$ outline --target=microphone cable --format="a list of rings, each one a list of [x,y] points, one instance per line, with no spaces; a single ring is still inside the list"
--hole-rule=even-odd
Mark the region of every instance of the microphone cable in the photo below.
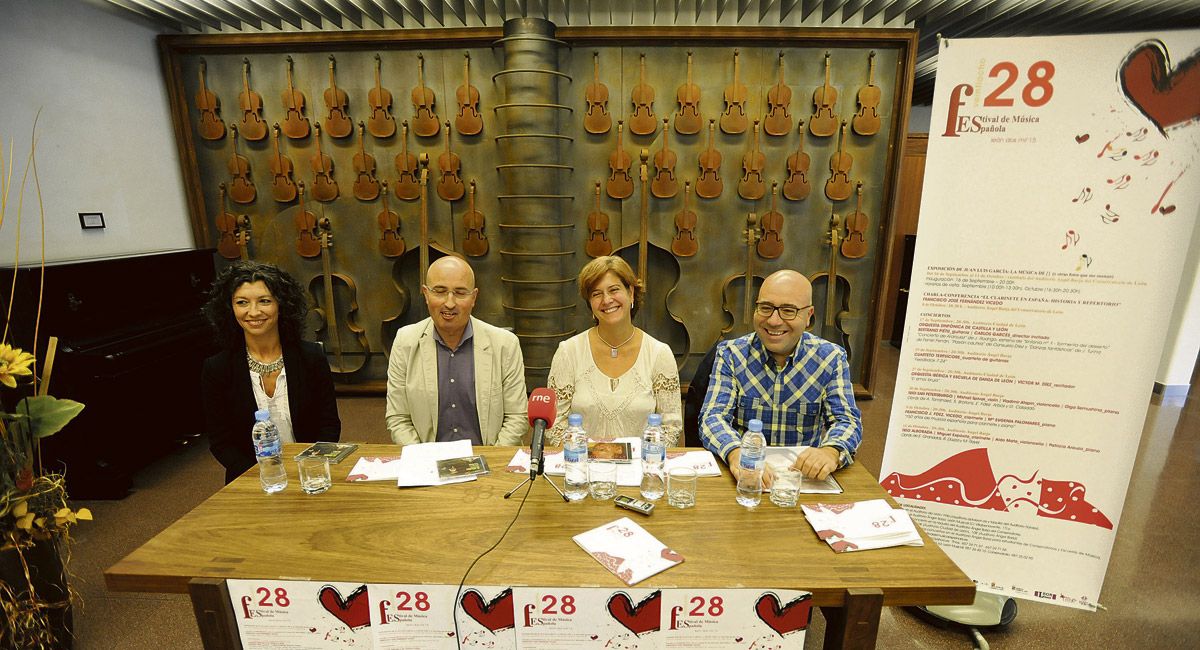
[[[481,559],[499,546],[517,520],[525,504],[529,494],[535,482],[530,480],[526,491],[523,495],[516,512],[513,518],[493,545],[479,555],[473,560],[464,573],[456,592],[452,612],[457,646],[461,649],[463,640],[460,633],[457,612],[465,583],[470,572]]]

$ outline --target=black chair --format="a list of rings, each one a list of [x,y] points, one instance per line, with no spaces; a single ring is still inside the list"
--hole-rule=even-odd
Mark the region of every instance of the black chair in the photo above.
[[[716,348],[722,341],[718,340],[705,355],[700,362],[689,386],[688,392],[684,402],[684,445],[688,447],[701,447],[699,432],[699,421],[701,409],[707,392],[715,360]]]

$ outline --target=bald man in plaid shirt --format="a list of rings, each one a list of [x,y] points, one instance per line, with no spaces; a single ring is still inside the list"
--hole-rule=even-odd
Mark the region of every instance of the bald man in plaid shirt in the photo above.
[[[736,479],[740,471],[740,441],[750,419],[761,419],[768,446],[808,446],[793,465],[807,477],[822,480],[835,470],[851,463],[861,439],[861,416],[854,399],[847,354],[842,347],[805,331],[814,313],[811,284],[805,276],[789,269],[772,273],[761,286],[754,312],[754,333],[718,345],[708,389],[700,415],[700,437],[704,446],[724,459]],[[768,466],[763,481],[769,486],[773,475]]]

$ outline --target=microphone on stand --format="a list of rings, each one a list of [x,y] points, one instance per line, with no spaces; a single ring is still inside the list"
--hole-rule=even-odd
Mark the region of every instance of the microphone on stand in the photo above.
[[[532,479],[544,473],[544,442],[545,428],[554,421],[556,413],[556,396],[553,390],[544,387],[540,387],[533,390],[528,400],[528,420],[533,429],[531,444],[530,478]]]

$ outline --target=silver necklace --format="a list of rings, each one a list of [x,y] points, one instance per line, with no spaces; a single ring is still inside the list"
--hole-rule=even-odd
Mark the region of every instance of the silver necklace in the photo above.
[[[615,359],[618,355],[618,349],[631,341],[637,331],[636,327],[634,330],[626,340],[615,346],[608,342],[599,332],[598,327],[596,330],[597,337],[606,345],[610,348],[610,357]]]
[[[269,374],[280,371],[284,366],[284,360],[282,356],[271,362],[267,363],[263,363],[254,359],[247,351],[247,360],[250,370],[261,375]]]

